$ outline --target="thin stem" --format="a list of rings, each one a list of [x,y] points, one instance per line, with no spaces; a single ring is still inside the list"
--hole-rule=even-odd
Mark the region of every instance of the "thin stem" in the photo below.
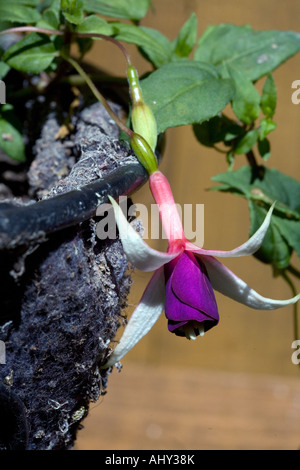
[[[246,153],[246,157],[250,166],[254,168],[257,168],[258,166],[254,153],[252,150],[251,150]]]
[[[287,268],[288,271],[296,277],[300,279],[300,274],[299,270],[298,270],[294,267],[291,265],[290,264]]]
[[[88,33],[70,32],[72,36],[84,38],[97,38],[105,40],[110,42],[117,46],[123,54],[127,62],[127,65],[130,66],[131,64],[131,60],[130,55],[125,47],[117,40],[107,35],[102,34],[98,33]],[[28,32],[35,32],[42,33],[48,35],[58,35],[62,36],[66,34],[65,31],[43,28],[32,26],[23,26],[19,27],[15,27],[4,30],[0,34],[1,35],[9,33]]]
[[[85,81],[98,101],[100,101],[105,108],[108,113],[111,117],[122,130],[130,137],[134,132],[126,126],[112,109],[106,100],[103,96],[98,90],[90,78],[78,63],[78,62],[71,58],[72,57],[67,57],[63,55],[62,57],[72,65],[78,73]]]
[[[129,137],[133,134],[132,130],[127,127],[120,119],[117,115],[111,108],[105,99],[102,95],[98,90],[92,81],[79,64],[78,62],[66,55],[61,53],[61,57],[67,61],[75,68],[78,73],[84,80],[91,90],[94,95],[103,105],[108,113],[116,123]],[[49,35],[58,35],[62,36],[66,34],[64,31],[42,28],[31,26],[24,26],[20,27],[15,27],[4,30],[0,34],[4,34],[16,32],[37,32]],[[124,46],[120,42],[113,38],[109,36],[97,33],[80,33],[74,32],[73,35],[77,37],[95,37],[103,39],[113,43],[121,50],[126,59],[128,66],[132,65],[131,64],[130,55]]]
[[[73,32],[74,36],[84,38],[84,37],[91,38],[97,38],[106,40],[113,43],[115,45],[121,50],[126,59],[128,67],[129,66],[131,65],[131,59],[129,54],[126,48],[119,41],[112,37],[98,33],[83,33]]]
[[[298,303],[296,302],[293,306],[293,322],[294,340],[295,340],[299,339],[298,326],[298,309],[297,307]],[[292,281],[286,273],[284,270],[281,274],[283,278],[287,283],[290,287],[293,295],[294,296],[298,295],[295,287]]]
[[[56,30],[31,26],[23,26],[19,27],[15,27],[9,28],[0,32],[0,35],[11,33],[28,32],[37,32],[49,35],[64,35],[65,33],[64,31]]]
[[[228,152],[228,150],[225,150],[218,147],[214,144],[213,147],[213,149],[220,153],[225,154],[229,153]]]
[[[98,83],[99,81],[102,85],[104,83],[115,84],[119,86],[124,86],[128,87],[128,82],[125,77],[120,77],[108,75],[104,73],[103,74],[99,73],[91,73],[89,75],[91,79],[94,83]],[[77,74],[73,74],[75,75],[68,75],[68,76],[61,79],[60,82],[65,83],[67,83],[71,85],[78,86],[85,84],[85,80],[80,76]]]

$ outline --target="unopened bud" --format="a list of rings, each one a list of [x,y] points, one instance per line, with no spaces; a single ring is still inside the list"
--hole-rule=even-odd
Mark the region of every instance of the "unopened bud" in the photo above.
[[[157,161],[154,153],[147,141],[140,135],[136,133],[133,133],[130,138],[130,143],[132,148],[141,164],[142,164],[147,171],[149,175],[156,171],[158,168]]]
[[[153,113],[149,106],[144,101],[136,69],[132,66],[129,66],[127,70],[127,74],[130,87],[130,91],[132,103],[132,111],[131,116],[132,124],[134,132],[140,135],[146,140],[154,153],[156,147],[157,139],[157,127],[155,118]]]
[[[155,119],[153,114],[151,110],[148,106],[143,103],[138,103],[137,105],[133,106],[132,111],[131,117],[133,129],[136,133],[144,137],[144,138],[149,144],[152,150],[155,151],[156,146],[157,142],[157,128]]]

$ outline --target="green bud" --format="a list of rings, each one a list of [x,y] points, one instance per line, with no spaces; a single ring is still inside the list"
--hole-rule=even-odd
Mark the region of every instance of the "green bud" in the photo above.
[[[156,146],[157,142],[157,128],[156,121],[152,112],[150,108],[146,104],[142,103],[138,103],[137,105],[133,106],[131,116],[132,124],[134,132],[140,135],[146,140],[153,151],[155,151]]]
[[[149,174],[150,175],[158,169],[157,161],[154,153],[147,141],[140,135],[136,133],[133,133],[130,138],[130,143],[132,148],[141,164],[142,164]]]
[[[136,69],[132,66],[128,66],[127,73],[129,84],[132,103],[132,111],[131,115],[132,125],[134,132],[138,134],[144,138],[148,143],[153,151],[154,152],[156,147],[157,139],[157,126],[155,118],[151,109],[145,102],[142,95],[142,91],[140,86],[138,77]]]
[[[140,101],[142,102],[144,101],[143,99],[142,92],[140,87],[138,75],[136,70],[134,66],[128,66],[127,71],[127,75],[129,84],[132,103],[134,105]]]

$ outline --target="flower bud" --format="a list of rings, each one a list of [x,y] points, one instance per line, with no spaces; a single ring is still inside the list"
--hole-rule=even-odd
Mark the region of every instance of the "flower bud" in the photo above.
[[[132,148],[141,164],[142,164],[149,174],[149,175],[155,172],[158,168],[157,161],[153,151],[147,141],[140,135],[136,133],[133,133],[130,138],[130,143]]]
[[[136,69],[132,66],[128,66],[127,73],[129,84],[132,103],[132,111],[131,116],[132,124],[134,132],[140,135],[146,140],[154,153],[156,147],[157,139],[157,127],[155,118],[151,109],[145,102],[142,95],[142,91],[140,86],[138,77]]]

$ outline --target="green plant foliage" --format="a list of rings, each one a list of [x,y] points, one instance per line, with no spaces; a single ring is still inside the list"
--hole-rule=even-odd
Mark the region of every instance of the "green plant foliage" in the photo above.
[[[98,34],[111,35],[113,31],[113,30],[112,26],[103,19],[96,15],[91,15],[89,16],[88,16],[77,26],[76,31],[82,33],[94,33]]]
[[[233,79],[235,87],[235,94],[232,101],[232,107],[234,112],[239,120],[247,124],[251,123],[257,119],[260,113],[260,96],[258,92],[250,80],[248,80],[247,76],[238,70],[228,65],[229,76]]]
[[[299,233],[300,211],[300,186],[299,182],[275,169],[270,169],[261,167],[257,169],[245,166],[236,171],[223,173],[212,177],[212,180],[222,185],[212,189],[239,195],[245,197],[249,204],[251,225],[250,236],[256,231],[266,215],[268,208],[276,200],[276,205],[272,217],[271,224],[262,246],[256,256],[265,262],[274,264],[278,269],[283,269],[288,266],[293,249],[300,257],[300,240]]]
[[[0,47],[0,80],[5,77],[5,76],[8,72],[10,68],[9,65],[3,62],[2,59],[4,52]]]
[[[115,39],[131,44],[134,44],[139,47],[144,55],[155,67],[159,67],[171,60],[173,52],[171,42],[162,34],[156,30],[145,27],[140,27],[130,24],[114,22],[110,24],[113,28],[114,33],[113,35]]]
[[[61,0],[61,6],[62,12],[66,20],[73,24],[77,25],[81,23],[82,22],[84,18],[83,7],[83,0]]]
[[[266,161],[268,160],[271,155],[271,148],[269,140],[266,138],[262,138],[264,139],[260,139],[257,141],[257,145],[260,156]]]
[[[277,92],[275,82],[272,74],[270,72],[267,76],[263,89],[260,106],[264,114],[267,118],[272,118],[274,115],[276,107],[277,97]]]
[[[234,153],[238,155],[241,154],[247,154],[252,148],[257,141],[259,136],[259,130],[257,129],[253,129],[248,132],[240,139],[239,139],[235,145],[234,149]]]
[[[168,62],[179,59],[183,57],[188,57],[192,50],[196,42],[197,36],[197,19],[195,14],[192,14],[191,16],[182,27],[176,39],[172,43],[168,38],[158,31],[151,28],[118,22],[111,23],[114,29],[114,35],[115,39],[129,43],[134,44],[139,47],[141,52],[155,67],[159,67]]]
[[[61,10],[61,0],[53,0],[49,3],[50,2],[46,2],[45,8],[41,4],[41,16],[40,20],[35,25],[38,27],[49,29],[59,29],[63,16]]]
[[[151,109],[156,119],[158,134],[175,126],[192,125],[195,136],[201,145],[214,148],[222,152],[229,166],[227,172],[214,176],[212,180],[220,184],[215,190],[242,196],[248,200],[251,223],[251,234],[259,227],[272,201],[277,201],[270,228],[263,244],[256,257],[280,269],[288,267],[293,251],[300,255],[300,185],[296,180],[274,169],[269,169],[256,163],[256,155],[260,156],[260,162],[265,165],[271,155],[269,136],[276,128],[274,120],[277,102],[277,92],[273,73],[276,68],[300,50],[300,34],[293,31],[258,31],[247,25],[222,24],[209,26],[199,38],[197,30],[198,22],[195,13],[185,19],[175,38],[169,38],[155,28],[142,26],[138,23],[146,15],[151,4],[149,0],[14,0],[10,3],[0,2],[0,24],[2,29],[13,26],[30,25],[53,30],[53,34],[32,33],[23,35],[20,41],[7,48],[2,44],[0,35],[0,80],[15,70],[25,74],[30,83],[32,75],[47,74],[50,70],[55,80],[64,79],[65,61],[72,63],[69,56],[74,50],[81,60],[93,44],[94,35],[100,34],[109,36],[120,42],[136,46],[141,54],[148,62],[149,69],[140,83],[145,102]],[[13,109],[9,104],[1,107],[0,122],[0,147],[10,157],[21,162],[25,159],[21,125],[15,118]],[[235,160],[245,153],[251,165],[233,171]],[[264,80],[262,87],[258,88],[256,82],[260,79]],[[78,33],[83,33],[89,37],[80,38]]]
[[[40,18],[40,14],[37,9],[38,4],[38,0],[12,0],[11,2],[7,2],[1,1],[0,6],[0,24],[6,22],[28,24],[32,24],[37,22]]]
[[[254,81],[271,72],[290,57],[299,51],[300,47],[300,34],[292,31],[278,31],[274,30],[266,31],[257,31],[253,29],[249,25],[239,26],[231,24],[222,24],[215,26],[209,26],[199,40],[194,58],[217,66],[220,72],[223,76],[227,76],[227,69],[229,65],[244,74],[249,80]]]
[[[169,63],[164,65],[150,75],[141,82],[143,93],[145,100],[151,107],[157,121],[158,133],[162,132],[168,128],[178,126],[202,122],[218,114],[232,98],[234,93],[234,88],[231,79],[220,79],[214,68],[205,64],[182,59],[182,60]]]
[[[211,147],[218,143],[223,142],[226,144],[230,144],[230,142],[243,134],[243,130],[241,126],[236,123],[231,119],[222,114],[214,117],[200,124],[194,124],[193,127],[194,133],[197,139],[201,144],[206,146]]]
[[[143,18],[146,14],[150,5],[150,0],[108,0],[84,0],[84,9],[88,12],[95,13],[99,13],[105,16],[114,17],[133,20],[137,21]]]
[[[175,54],[180,57],[188,57],[195,45],[197,38],[197,26],[198,22],[195,13],[193,13],[183,26],[179,32],[178,36],[175,40],[173,46]]]
[[[21,125],[17,120],[15,116],[11,105],[3,105],[0,110],[0,147],[3,152],[13,159],[20,162],[24,162],[26,158],[25,157],[25,147],[21,133]]]
[[[10,47],[3,56],[3,60],[11,67],[15,69],[23,72],[35,74],[39,73],[47,68],[59,54],[55,47],[54,43],[45,35],[36,33],[31,33]]]

